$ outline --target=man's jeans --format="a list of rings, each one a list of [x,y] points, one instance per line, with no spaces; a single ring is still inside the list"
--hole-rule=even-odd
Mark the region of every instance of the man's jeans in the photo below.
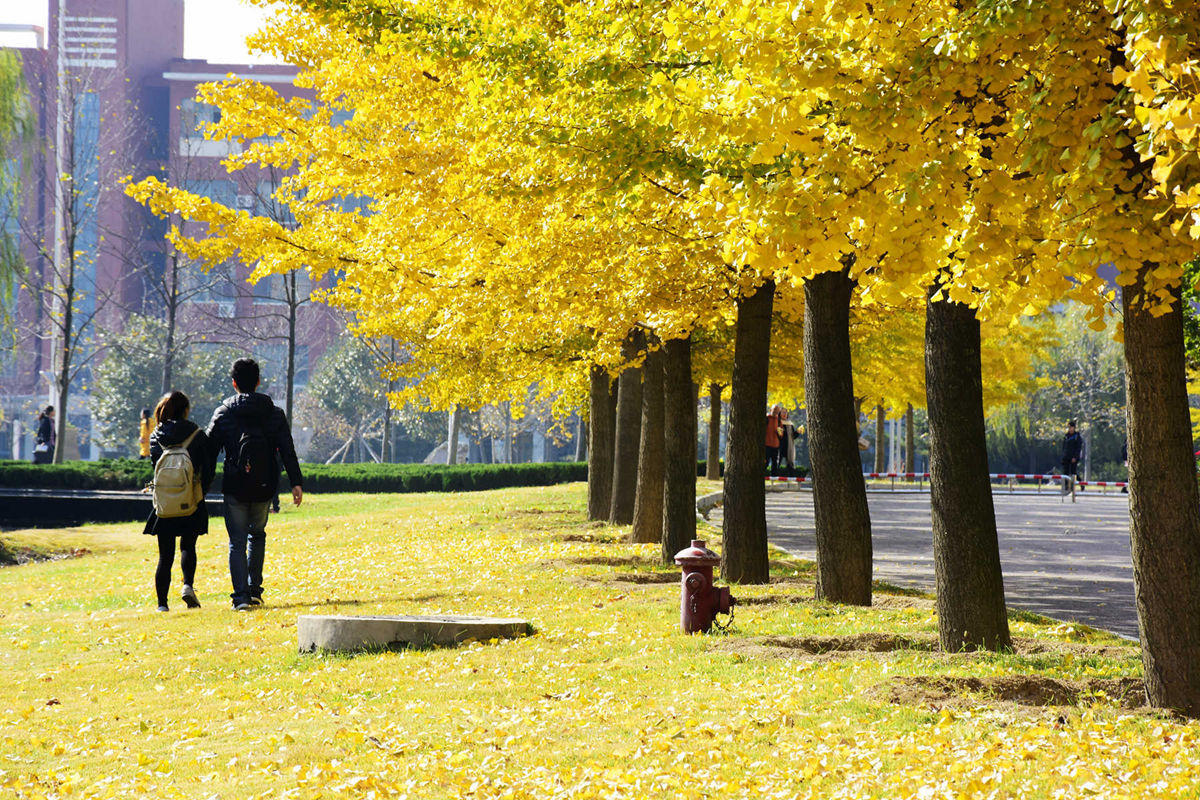
[[[265,526],[267,522],[270,501],[254,502],[242,502],[227,496],[224,501],[225,523],[229,538],[229,567],[233,590],[231,595],[233,606],[248,603],[252,597],[262,598],[262,575],[265,551]]]

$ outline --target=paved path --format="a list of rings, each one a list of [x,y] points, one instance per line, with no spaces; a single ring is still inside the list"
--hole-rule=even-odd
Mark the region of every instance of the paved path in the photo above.
[[[1012,607],[1026,609],[1064,620],[1076,620],[1130,637],[1138,635],[1128,530],[1129,522],[1127,495],[1083,493],[1074,505],[1053,493],[1012,495],[999,491],[994,497],[1007,602]],[[928,493],[870,492],[869,500],[872,522],[875,578],[899,585],[933,591],[934,578]],[[815,558],[812,495],[806,491],[767,494],[767,518],[771,542],[804,558]],[[719,524],[720,509],[710,515],[714,523]]]

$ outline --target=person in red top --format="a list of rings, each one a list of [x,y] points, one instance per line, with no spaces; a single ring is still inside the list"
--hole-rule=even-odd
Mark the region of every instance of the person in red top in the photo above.
[[[775,404],[767,415],[766,446],[767,465],[771,476],[778,475],[778,470],[781,452],[781,444],[780,435],[783,416],[783,409],[781,405]]]

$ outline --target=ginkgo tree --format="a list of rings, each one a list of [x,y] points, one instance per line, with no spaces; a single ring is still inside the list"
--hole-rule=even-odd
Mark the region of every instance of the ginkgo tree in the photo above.
[[[1187,398],[1183,325],[1184,265],[1200,253],[1198,168],[1196,147],[1198,19],[1194,8],[1161,1],[1107,2],[1100,17],[1109,27],[1107,68],[1111,73],[1111,112],[1098,120],[1106,135],[1103,170],[1080,183],[1079,207],[1094,209],[1098,256],[1111,260],[1120,270],[1129,436],[1131,539],[1144,668],[1150,702],[1194,716],[1200,715],[1200,620],[1195,603],[1200,593],[1200,499],[1195,476]]]

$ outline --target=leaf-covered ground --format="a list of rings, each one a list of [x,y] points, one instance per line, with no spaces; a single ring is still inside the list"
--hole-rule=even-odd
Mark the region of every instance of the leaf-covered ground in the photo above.
[[[229,611],[220,524],[200,543],[199,610],[155,614],[151,584],[156,551],[135,525],[95,526],[62,534],[81,557],[0,569],[0,796],[31,797],[649,797],[1186,797],[1200,792],[1197,727],[1133,707],[1140,668],[1136,649],[1107,636],[1018,614],[1012,624],[1021,646],[1010,655],[947,655],[930,648],[936,621],[928,598],[880,593],[871,610],[813,603],[810,564],[777,559],[771,585],[734,588],[742,603],[731,635],[688,637],[679,633],[676,571],[657,567],[654,547],[619,543],[621,530],[584,523],[581,485],[457,495],[311,496],[302,508],[273,518],[269,530],[266,608],[245,615]],[[296,616],[308,613],[387,614],[436,612],[517,616],[532,620],[538,633],[522,640],[350,657],[297,655]]]

